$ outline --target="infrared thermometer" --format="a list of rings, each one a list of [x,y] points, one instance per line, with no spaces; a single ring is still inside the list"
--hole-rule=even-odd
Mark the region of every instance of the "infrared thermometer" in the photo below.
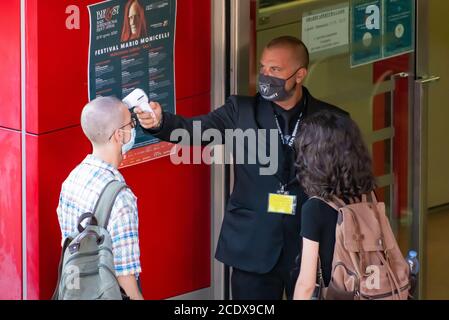
[[[141,89],[136,89],[133,91],[127,96],[123,99],[123,102],[127,105],[130,110],[134,107],[139,107],[143,110],[142,111],[151,113],[153,117],[155,117],[155,113],[154,112],[151,108],[149,104],[149,99],[146,93]]]

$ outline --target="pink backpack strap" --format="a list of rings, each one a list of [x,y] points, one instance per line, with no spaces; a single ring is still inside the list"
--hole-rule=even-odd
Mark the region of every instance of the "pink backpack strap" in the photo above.
[[[377,199],[373,190],[370,194],[365,194],[361,195],[361,202],[365,202],[365,204],[369,200],[374,204],[377,204]],[[349,198],[350,204],[358,203],[360,201],[359,198]],[[370,196],[370,198],[368,199],[368,196]]]
[[[337,205],[339,209],[346,206],[346,203],[341,199],[335,196],[333,197],[334,201],[333,202]]]
[[[378,203],[377,198],[374,191],[371,191],[370,196],[371,194],[371,202],[375,205],[379,204]]]

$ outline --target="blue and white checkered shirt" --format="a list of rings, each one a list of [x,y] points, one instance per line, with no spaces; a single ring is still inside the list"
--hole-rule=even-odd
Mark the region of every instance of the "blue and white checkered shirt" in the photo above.
[[[58,217],[63,239],[76,231],[78,218],[83,214],[87,212],[93,212],[94,208],[99,196],[106,184],[113,180],[117,180],[124,182],[123,176],[111,165],[97,158],[92,155],[88,155],[83,162],[73,170],[63,184],[57,210]],[[128,188],[120,192],[114,204],[107,229],[110,234],[112,241],[112,247],[114,258],[115,272],[117,276],[137,275],[141,272],[139,243],[138,232],[138,218],[137,199],[130,189]]]

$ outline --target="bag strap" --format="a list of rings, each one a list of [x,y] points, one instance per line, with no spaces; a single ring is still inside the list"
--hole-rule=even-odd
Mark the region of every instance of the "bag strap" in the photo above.
[[[59,288],[62,278],[62,271],[64,258],[65,252],[69,245],[73,239],[72,237],[67,237],[64,241],[62,248],[60,259],[58,267],[58,278],[56,287],[51,299],[52,300],[59,300]]]
[[[318,253],[318,258],[317,275],[317,279],[319,286],[320,284],[321,289],[324,289],[325,287],[324,276],[321,261],[321,259]]]
[[[371,199],[370,199],[372,204],[372,208],[375,214],[376,219],[378,222],[380,230],[380,234],[382,243],[383,250],[386,254],[387,253],[385,247],[385,240],[384,231],[382,225],[382,218],[377,206],[378,206],[378,203],[377,198],[374,191],[371,191],[370,195]]]
[[[314,291],[312,295],[312,300],[324,300],[325,298],[324,294],[325,286],[322,269],[320,256],[318,255],[317,267],[316,276],[315,286]]]
[[[378,203],[378,201],[376,195],[374,191],[373,191],[370,193],[371,197],[371,202],[375,205],[379,204]]]
[[[98,225],[104,227],[106,230],[107,228],[110,217],[111,211],[117,197],[120,192],[129,187],[124,183],[116,180],[112,180],[106,185],[102,191],[96,204],[94,209],[93,214],[96,218],[98,222]]]

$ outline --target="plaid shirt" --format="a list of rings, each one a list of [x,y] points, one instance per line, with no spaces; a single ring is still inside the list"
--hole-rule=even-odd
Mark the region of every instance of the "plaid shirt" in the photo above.
[[[101,192],[108,182],[114,180],[125,181],[119,171],[109,164],[97,158],[92,155],[88,155],[83,162],[74,169],[65,181],[62,186],[57,213],[63,239],[76,231],[78,218],[83,214],[87,212],[93,212],[96,203]],[[115,272],[117,276],[137,275],[141,272],[139,243],[138,238],[138,218],[137,199],[129,188],[120,192],[114,204],[107,229],[110,234],[112,241],[112,247],[114,258]]]

